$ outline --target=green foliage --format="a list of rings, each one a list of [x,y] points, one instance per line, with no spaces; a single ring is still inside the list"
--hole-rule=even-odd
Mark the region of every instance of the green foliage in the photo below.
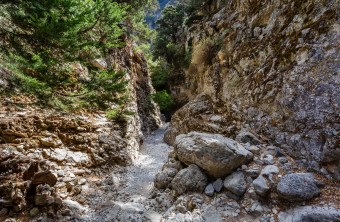
[[[160,91],[166,89],[169,77],[171,75],[172,69],[164,60],[161,59],[151,66],[151,73],[152,84],[157,91]]]
[[[122,33],[119,23],[124,19],[125,13],[125,8],[118,4],[109,0],[44,0],[40,1],[32,0],[18,0],[17,3],[0,4],[2,11],[0,15],[2,19],[0,33],[6,36],[9,51],[13,49],[22,55],[26,60],[34,61],[36,54],[46,64],[57,64],[61,62],[78,60],[93,52],[86,51],[93,49],[103,51],[118,44],[118,38]]]
[[[83,98],[92,106],[106,109],[109,108],[112,103],[121,105],[125,104],[128,100],[128,98],[126,94],[127,82],[124,77],[126,73],[122,72],[117,72],[102,70],[104,71],[97,71],[94,76],[92,80],[86,86],[85,90],[87,92]]]
[[[162,91],[158,92],[152,95],[152,99],[158,104],[162,112],[169,112],[174,104],[174,102],[172,98],[165,89]]]
[[[112,109],[107,111],[106,113],[106,117],[114,121],[121,122],[126,122],[130,116],[134,115],[134,112],[129,111],[125,110],[123,109],[125,108],[119,107],[121,108]]]
[[[184,3],[185,11],[189,14],[191,14],[197,10],[199,10],[203,5],[207,3],[212,2],[211,0],[189,0]]]
[[[165,58],[168,62],[172,64],[176,63],[179,59],[178,58],[178,54],[183,52],[184,48],[176,44],[178,39],[177,38],[177,34],[182,26],[184,19],[184,15],[185,17],[184,11],[179,8],[172,6],[168,6],[170,7],[166,7],[162,13],[162,17],[157,21],[158,28],[157,29],[157,36],[154,43],[154,57],[156,58],[161,57]]]
[[[114,103],[122,103],[127,100],[125,92],[127,83],[123,73],[110,70],[100,71],[94,67],[88,68],[90,80],[86,81],[79,80],[77,72],[74,68],[74,64],[79,63],[84,67],[95,58],[106,57],[110,48],[122,46],[121,37],[124,32],[122,25],[127,19],[126,12],[128,5],[109,0],[14,0],[14,1],[0,1],[0,41],[1,53],[6,56],[7,68],[13,71],[19,87],[25,92],[37,95],[46,102],[54,107],[67,110],[81,108],[100,108],[107,109]]]

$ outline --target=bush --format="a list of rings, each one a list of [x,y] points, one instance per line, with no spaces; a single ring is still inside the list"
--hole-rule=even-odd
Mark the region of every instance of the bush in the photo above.
[[[167,89],[168,85],[168,81],[169,77],[170,76],[173,69],[171,68],[169,64],[167,64],[163,59],[159,59],[152,67],[151,65],[151,74],[152,84],[156,91],[159,91]]]
[[[152,94],[152,98],[159,106],[161,111],[164,112],[170,112],[171,109],[174,104],[174,102],[172,98],[165,89],[162,91],[158,92],[154,94]]]
[[[106,117],[111,120],[119,122],[126,122],[130,116],[134,115],[134,112],[129,112],[131,111],[124,110],[124,107],[119,107],[121,108],[112,109],[107,111],[106,113]]]

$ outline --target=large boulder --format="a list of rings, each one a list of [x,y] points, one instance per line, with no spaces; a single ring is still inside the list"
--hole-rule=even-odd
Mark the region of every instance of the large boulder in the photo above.
[[[178,194],[182,194],[189,191],[194,191],[203,192],[206,186],[208,181],[207,177],[197,165],[192,164],[189,167],[182,170],[178,172],[178,173],[172,181],[171,183],[173,190],[175,190]]]
[[[282,177],[277,186],[277,191],[280,197],[286,200],[291,201],[303,201],[308,200],[320,194],[320,190],[318,187],[316,182],[317,182],[314,178],[313,174],[309,173],[296,173],[292,174],[289,174]]]
[[[279,213],[278,221],[281,222],[293,222],[291,221],[298,222],[323,222],[340,221],[340,210],[338,209],[333,208],[329,207],[307,206],[303,206],[288,210],[288,211]]]
[[[231,139],[218,134],[213,134],[194,132],[190,132],[192,133],[177,136],[175,143],[175,150],[180,161],[181,161],[187,164],[195,164],[202,168],[210,175],[217,178],[226,176],[231,173],[235,169],[248,162],[253,159],[253,154],[245,149],[242,145]]]

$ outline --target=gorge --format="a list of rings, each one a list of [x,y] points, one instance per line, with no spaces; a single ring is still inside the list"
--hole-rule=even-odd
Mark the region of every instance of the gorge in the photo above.
[[[228,221],[295,222],[320,221],[325,222],[340,221],[340,111],[340,64],[339,60],[340,40],[340,2],[336,0],[264,0],[228,0],[170,1],[158,1],[163,11],[154,30],[148,30],[144,17],[157,2],[153,1],[91,1],[84,5],[82,1],[62,0],[55,1],[55,5],[40,1],[0,1],[2,12],[0,17],[0,221],[153,221],[202,221],[211,222]]]

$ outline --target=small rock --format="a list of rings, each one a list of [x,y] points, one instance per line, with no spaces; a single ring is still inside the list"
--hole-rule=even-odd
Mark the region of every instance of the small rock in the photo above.
[[[40,172],[35,174],[32,179],[32,184],[36,185],[43,184],[47,184],[52,187],[53,186],[57,183],[58,180],[56,175],[50,171]]]
[[[269,155],[265,155],[263,159],[262,159],[264,163],[264,164],[269,165],[275,164],[274,163],[274,159],[272,155],[268,154]]]
[[[282,152],[280,148],[276,147],[275,149],[275,153],[274,156],[277,157],[284,157],[285,156]]]
[[[241,196],[245,193],[246,189],[246,181],[243,173],[241,172],[236,172],[228,176],[224,181],[224,186],[226,189],[239,196]]]
[[[220,178],[217,179],[217,180],[213,182],[213,186],[215,191],[218,192],[220,192],[222,190],[223,186],[223,180]]]
[[[256,146],[252,145],[253,146],[246,147],[246,149],[254,154],[259,154],[260,150],[261,149]]]
[[[320,168],[319,164],[315,161],[312,161],[308,163],[307,171],[310,172],[320,172]]]
[[[69,209],[65,209],[61,211],[61,215],[64,216],[71,216],[72,215],[72,211]]]
[[[2,208],[0,211],[0,216],[6,216],[8,213],[8,209],[6,208]]]
[[[146,219],[147,219],[151,222],[157,222],[161,221],[162,217],[162,215],[154,211],[147,211],[145,215]]]
[[[262,197],[267,195],[271,187],[268,183],[266,179],[262,176],[260,175],[258,178],[253,181],[254,188],[256,193],[260,196],[262,196]]]
[[[35,195],[35,205],[40,206],[44,206],[49,204],[50,195],[47,193],[43,193],[45,194],[39,194]]]
[[[252,213],[256,215],[261,215],[264,211],[264,210],[261,204],[257,202],[255,202],[255,204],[254,202],[249,210],[251,214]]]
[[[263,165],[264,164],[262,160],[257,159],[253,161],[255,162],[255,163],[259,165]]]
[[[58,170],[57,172],[57,176],[62,177],[66,176],[65,175],[65,172],[62,170]]]
[[[260,170],[257,168],[251,168],[253,169],[249,169],[245,171],[245,174],[250,177],[254,179],[258,177],[260,173]]]
[[[51,137],[47,137],[45,138],[40,138],[40,141],[43,146],[50,147],[58,147],[62,145],[62,141],[60,139],[56,139]]]
[[[87,180],[84,178],[83,178],[79,180],[79,185],[83,185],[86,184]]]
[[[279,162],[282,164],[284,164],[288,162],[287,158],[285,157],[279,157]]]
[[[257,145],[261,144],[261,141],[253,134],[246,129],[242,129],[238,135],[236,137],[236,141],[243,143],[249,143],[253,145]]]
[[[171,183],[172,187],[178,194],[182,194],[188,191],[196,191],[203,192],[206,186],[208,180],[207,177],[199,167],[193,164],[189,166],[189,167],[182,170],[178,172],[178,173],[172,181]]]
[[[176,209],[181,213],[185,213],[184,214],[188,211],[187,210],[184,206],[180,205],[178,205],[177,207],[176,205]]]
[[[35,207],[36,208],[31,209],[30,212],[29,211],[31,217],[35,217],[40,213],[39,209]]]
[[[205,194],[208,196],[213,196],[214,192],[214,188],[212,184],[209,184],[205,189]]]
[[[279,168],[277,166],[273,165],[267,165],[263,170],[262,168],[261,175],[265,175],[268,176],[272,174],[278,174],[279,172]]]

